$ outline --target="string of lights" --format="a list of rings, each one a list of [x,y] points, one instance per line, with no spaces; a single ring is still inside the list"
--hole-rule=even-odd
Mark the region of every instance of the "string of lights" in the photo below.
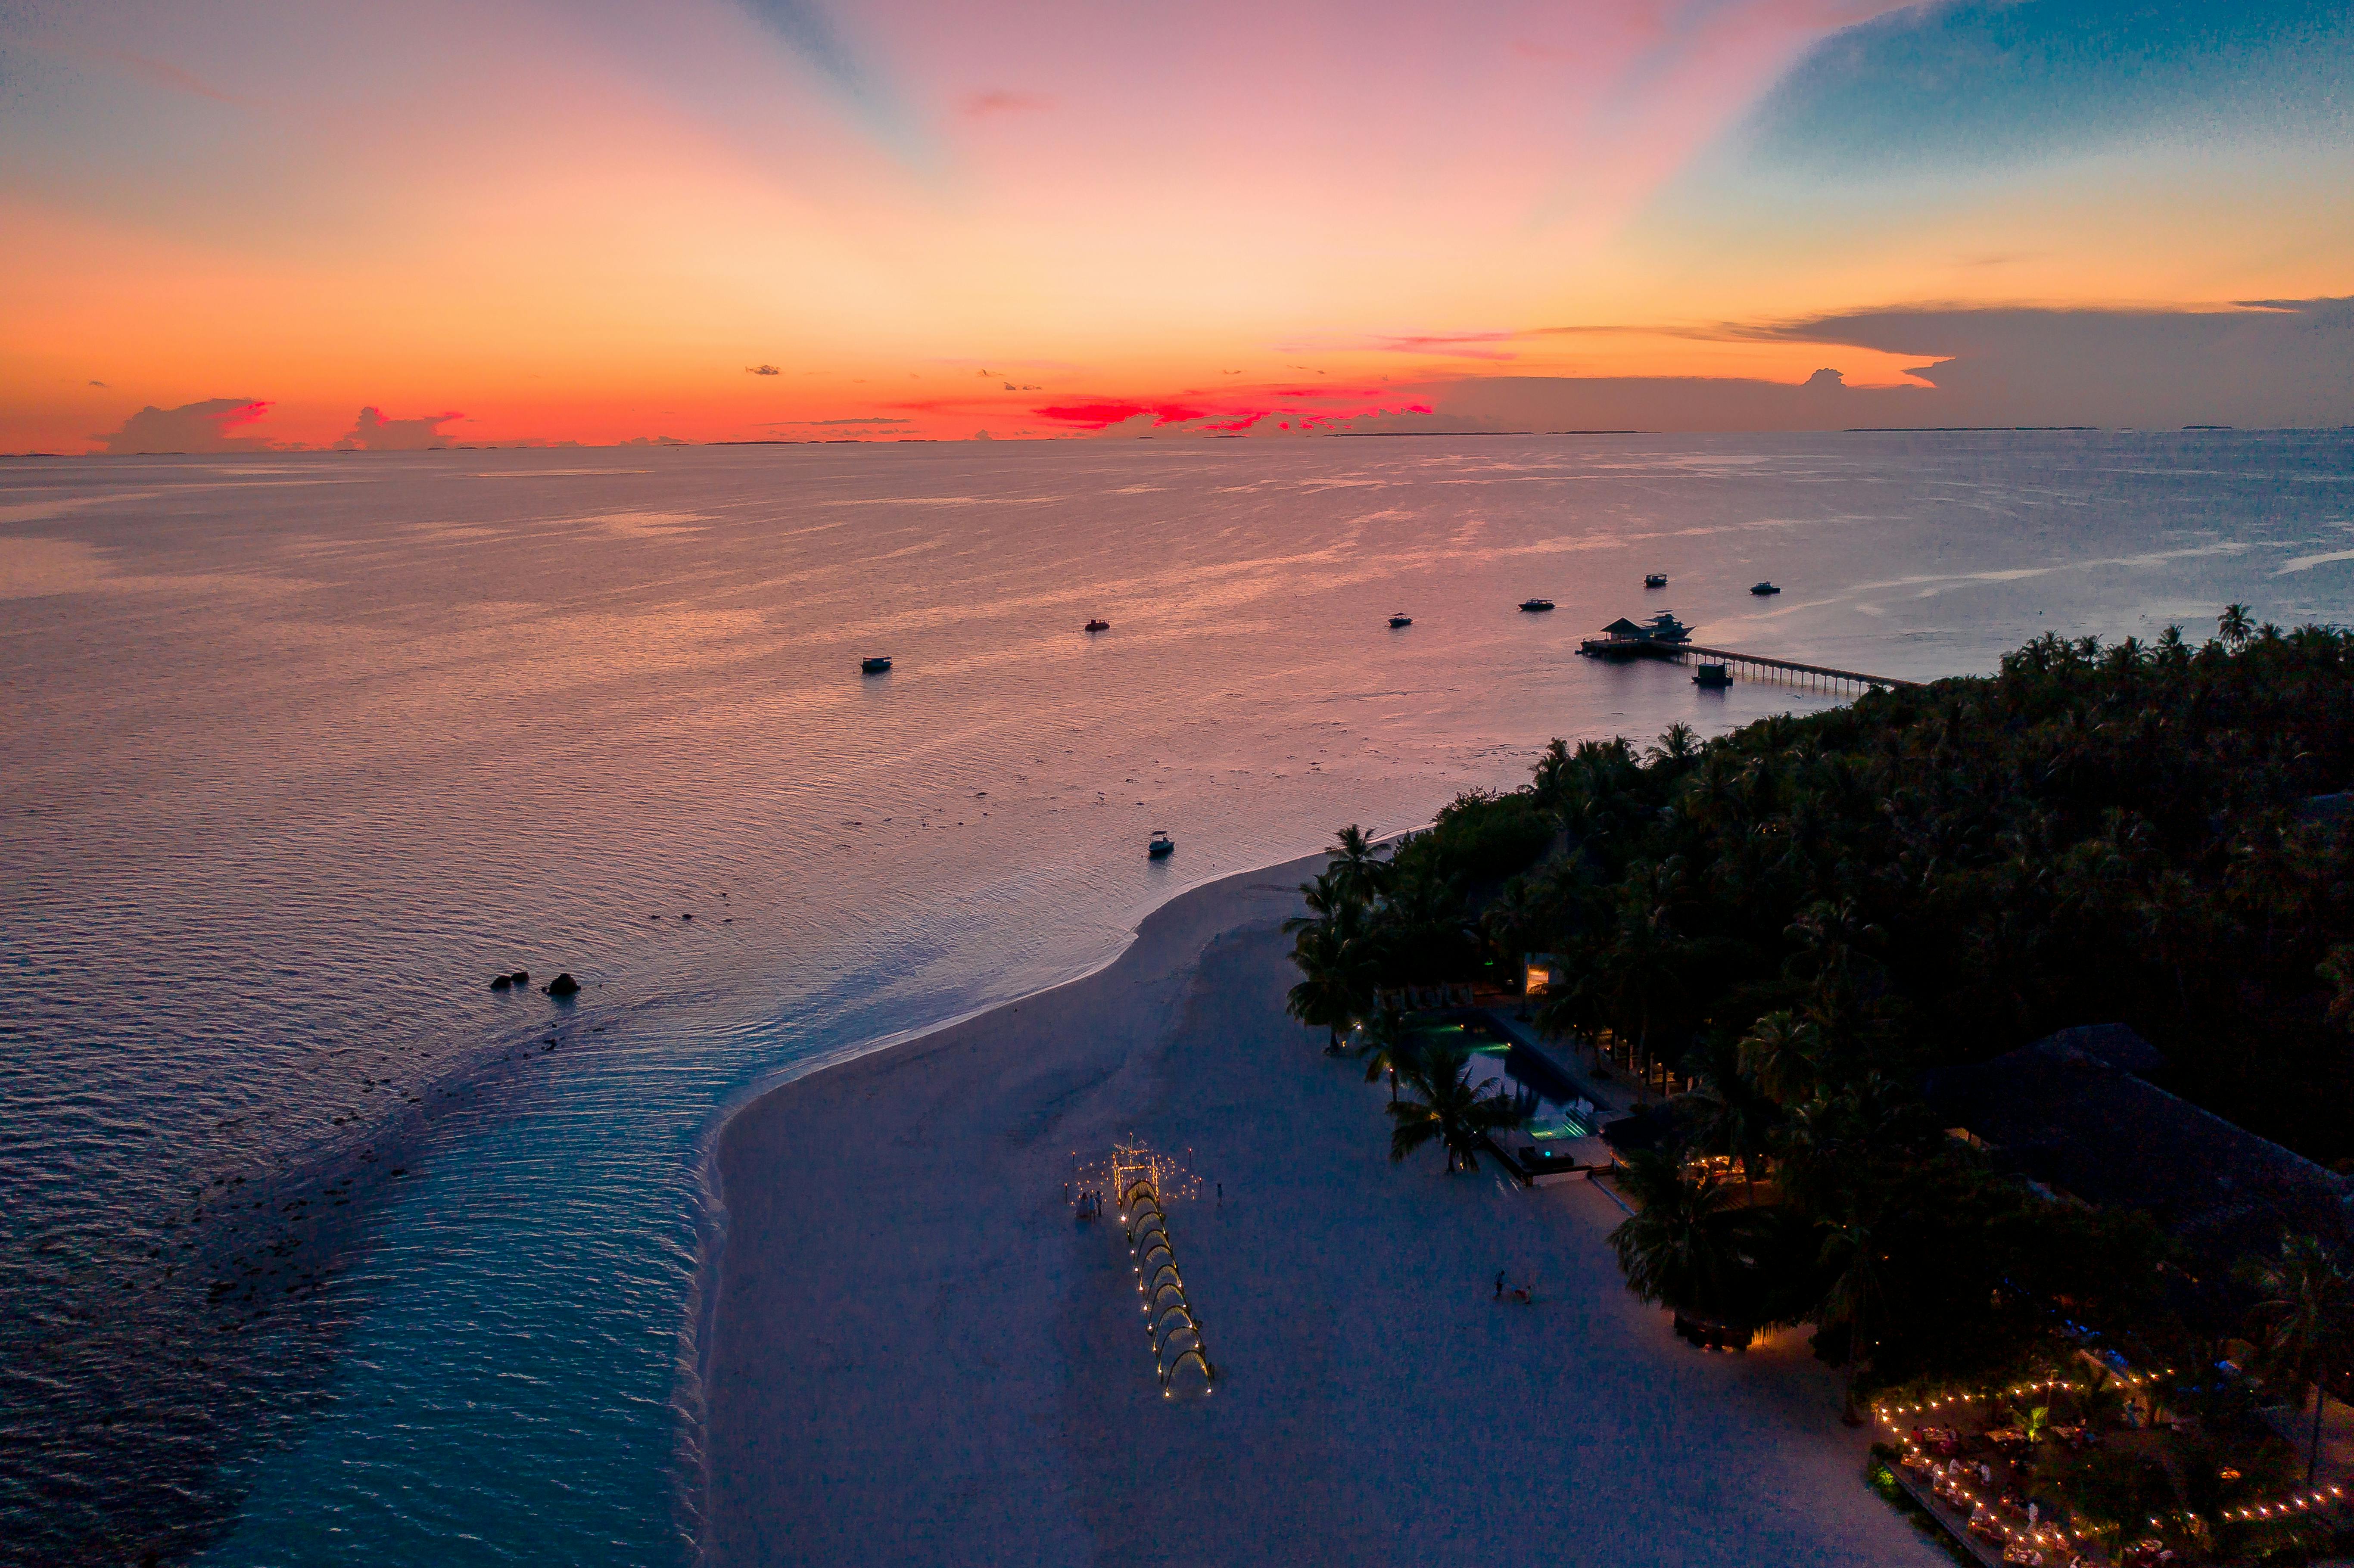
[[[1967,1472],[1957,1463],[1940,1464],[1896,1418],[1897,1414],[1924,1414],[2000,1397],[2015,1398],[2050,1392],[2080,1392],[2088,1385],[2056,1377],[2013,1384],[2002,1390],[1947,1394],[1917,1401],[1875,1406],[1875,1414],[1895,1436],[1903,1451],[1900,1464],[1914,1460],[1930,1472],[1932,1493],[1952,1504],[1969,1506],[1968,1529],[2037,1549],[2073,1550],[2076,1542],[2094,1540],[2094,1532],[2038,1520],[2020,1530],[2002,1515],[2002,1501],[1990,1502],[1961,1477]],[[2310,1515],[2314,1510],[2343,1506],[2348,1499],[2342,1487],[2330,1486],[2217,1510],[2221,1519],[2238,1521],[2273,1521]],[[2135,1388],[2174,1375],[2169,1368],[2141,1374],[2120,1374],[2115,1381]]]
[[[2224,1518],[2243,1520],[2288,1518],[2317,1508],[2325,1508],[2343,1503],[2345,1497],[2342,1489],[2333,1486],[2262,1504],[2221,1510]]]
[[[2015,1383],[2000,1389],[1952,1393],[1916,1401],[1883,1404],[1874,1407],[1883,1421],[1888,1420],[1891,1413],[1924,1413],[1954,1405],[1978,1403],[1998,1398],[2018,1398],[2040,1393],[2080,1393],[2089,1391],[2093,1384],[2055,1375],[2045,1379]],[[2174,1377],[2174,1369],[2169,1367],[2146,1372],[2112,1374],[2107,1386],[2137,1389]]]

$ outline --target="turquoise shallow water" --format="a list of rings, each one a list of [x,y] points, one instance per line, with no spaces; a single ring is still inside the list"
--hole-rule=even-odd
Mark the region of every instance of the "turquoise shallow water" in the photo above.
[[[1617,614],[1672,608],[1712,641],[1911,677],[1980,669],[2039,630],[2146,635],[2240,598],[2275,620],[2347,619],[2354,561],[2354,440],[2202,433],[1064,444],[42,461],[0,467],[0,1246],[6,1551],[37,1561],[99,1540],[233,1563],[663,1561],[692,1554],[701,1153],[723,1108],[780,1075],[1103,962],[1146,910],[1188,885],[1313,849],[1341,821],[1405,826],[1464,787],[1513,783],[1547,736],[1728,726],[1826,698],[1766,684],[1702,694],[1669,667],[1606,668],[1568,656],[1577,637]],[[487,991],[490,972],[579,975],[577,1002]],[[1181,849],[1154,865],[1141,843],[1165,826]]]

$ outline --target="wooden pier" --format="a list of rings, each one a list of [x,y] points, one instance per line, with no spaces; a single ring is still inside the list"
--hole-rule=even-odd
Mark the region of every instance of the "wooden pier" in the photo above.
[[[1918,687],[1924,683],[1767,657],[1696,644],[1628,636],[1585,639],[1578,649],[1580,655],[1615,660],[1636,657],[1681,662],[1687,661],[1723,663],[1729,673],[1737,667],[1755,673],[1772,673],[1768,677],[1794,678],[1797,683],[1830,689],[1848,684],[1860,689]]]

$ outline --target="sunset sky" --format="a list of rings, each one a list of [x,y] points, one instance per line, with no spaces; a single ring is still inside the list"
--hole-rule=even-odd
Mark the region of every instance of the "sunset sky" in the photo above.
[[[1603,0],[1549,5],[1065,3],[928,5],[899,0],[472,0],[0,4],[0,451],[894,436],[1282,433],[1338,429],[1789,428],[1965,423],[2354,423],[2354,6],[2275,0],[1895,5],[1882,0]]]

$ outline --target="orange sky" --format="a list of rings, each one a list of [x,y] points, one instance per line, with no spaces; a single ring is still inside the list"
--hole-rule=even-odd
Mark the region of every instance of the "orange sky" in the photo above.
[[[805,0],[688,0],[655,17],[621,4],[363,6],[228,2],[222,7],[36,6],[0,37],[15,92],[0,116],[0,450],[83,450],[137,414],[228,400],[267,411],[154,428],[281,443],[332,444],[373,407],[378,440],[630,440],[1273,429],[1418,408],[1444,417],[1459,386],[1490,377],[1746,377],[1793,385],[1829,366],[1853,387],[1925,386],[1907,371],[1956,353],[1933,323],[1893,344],[1768,335],[1776,324],[1893,305],[2197,309],[2353,292],[2354,181],[2342,134],[2253,122],[2026,149],[1987,167],[1925,144],[1891,167],[1848,167],[1808,143],[1806,101],[1829,59],[1861,58],[1835,90],[1872,91],[1871,51],[1930,48],[1886,0],[1646,1],[1487,7],[1471,18],[1404,6],[1193,7],[824,7]]]

